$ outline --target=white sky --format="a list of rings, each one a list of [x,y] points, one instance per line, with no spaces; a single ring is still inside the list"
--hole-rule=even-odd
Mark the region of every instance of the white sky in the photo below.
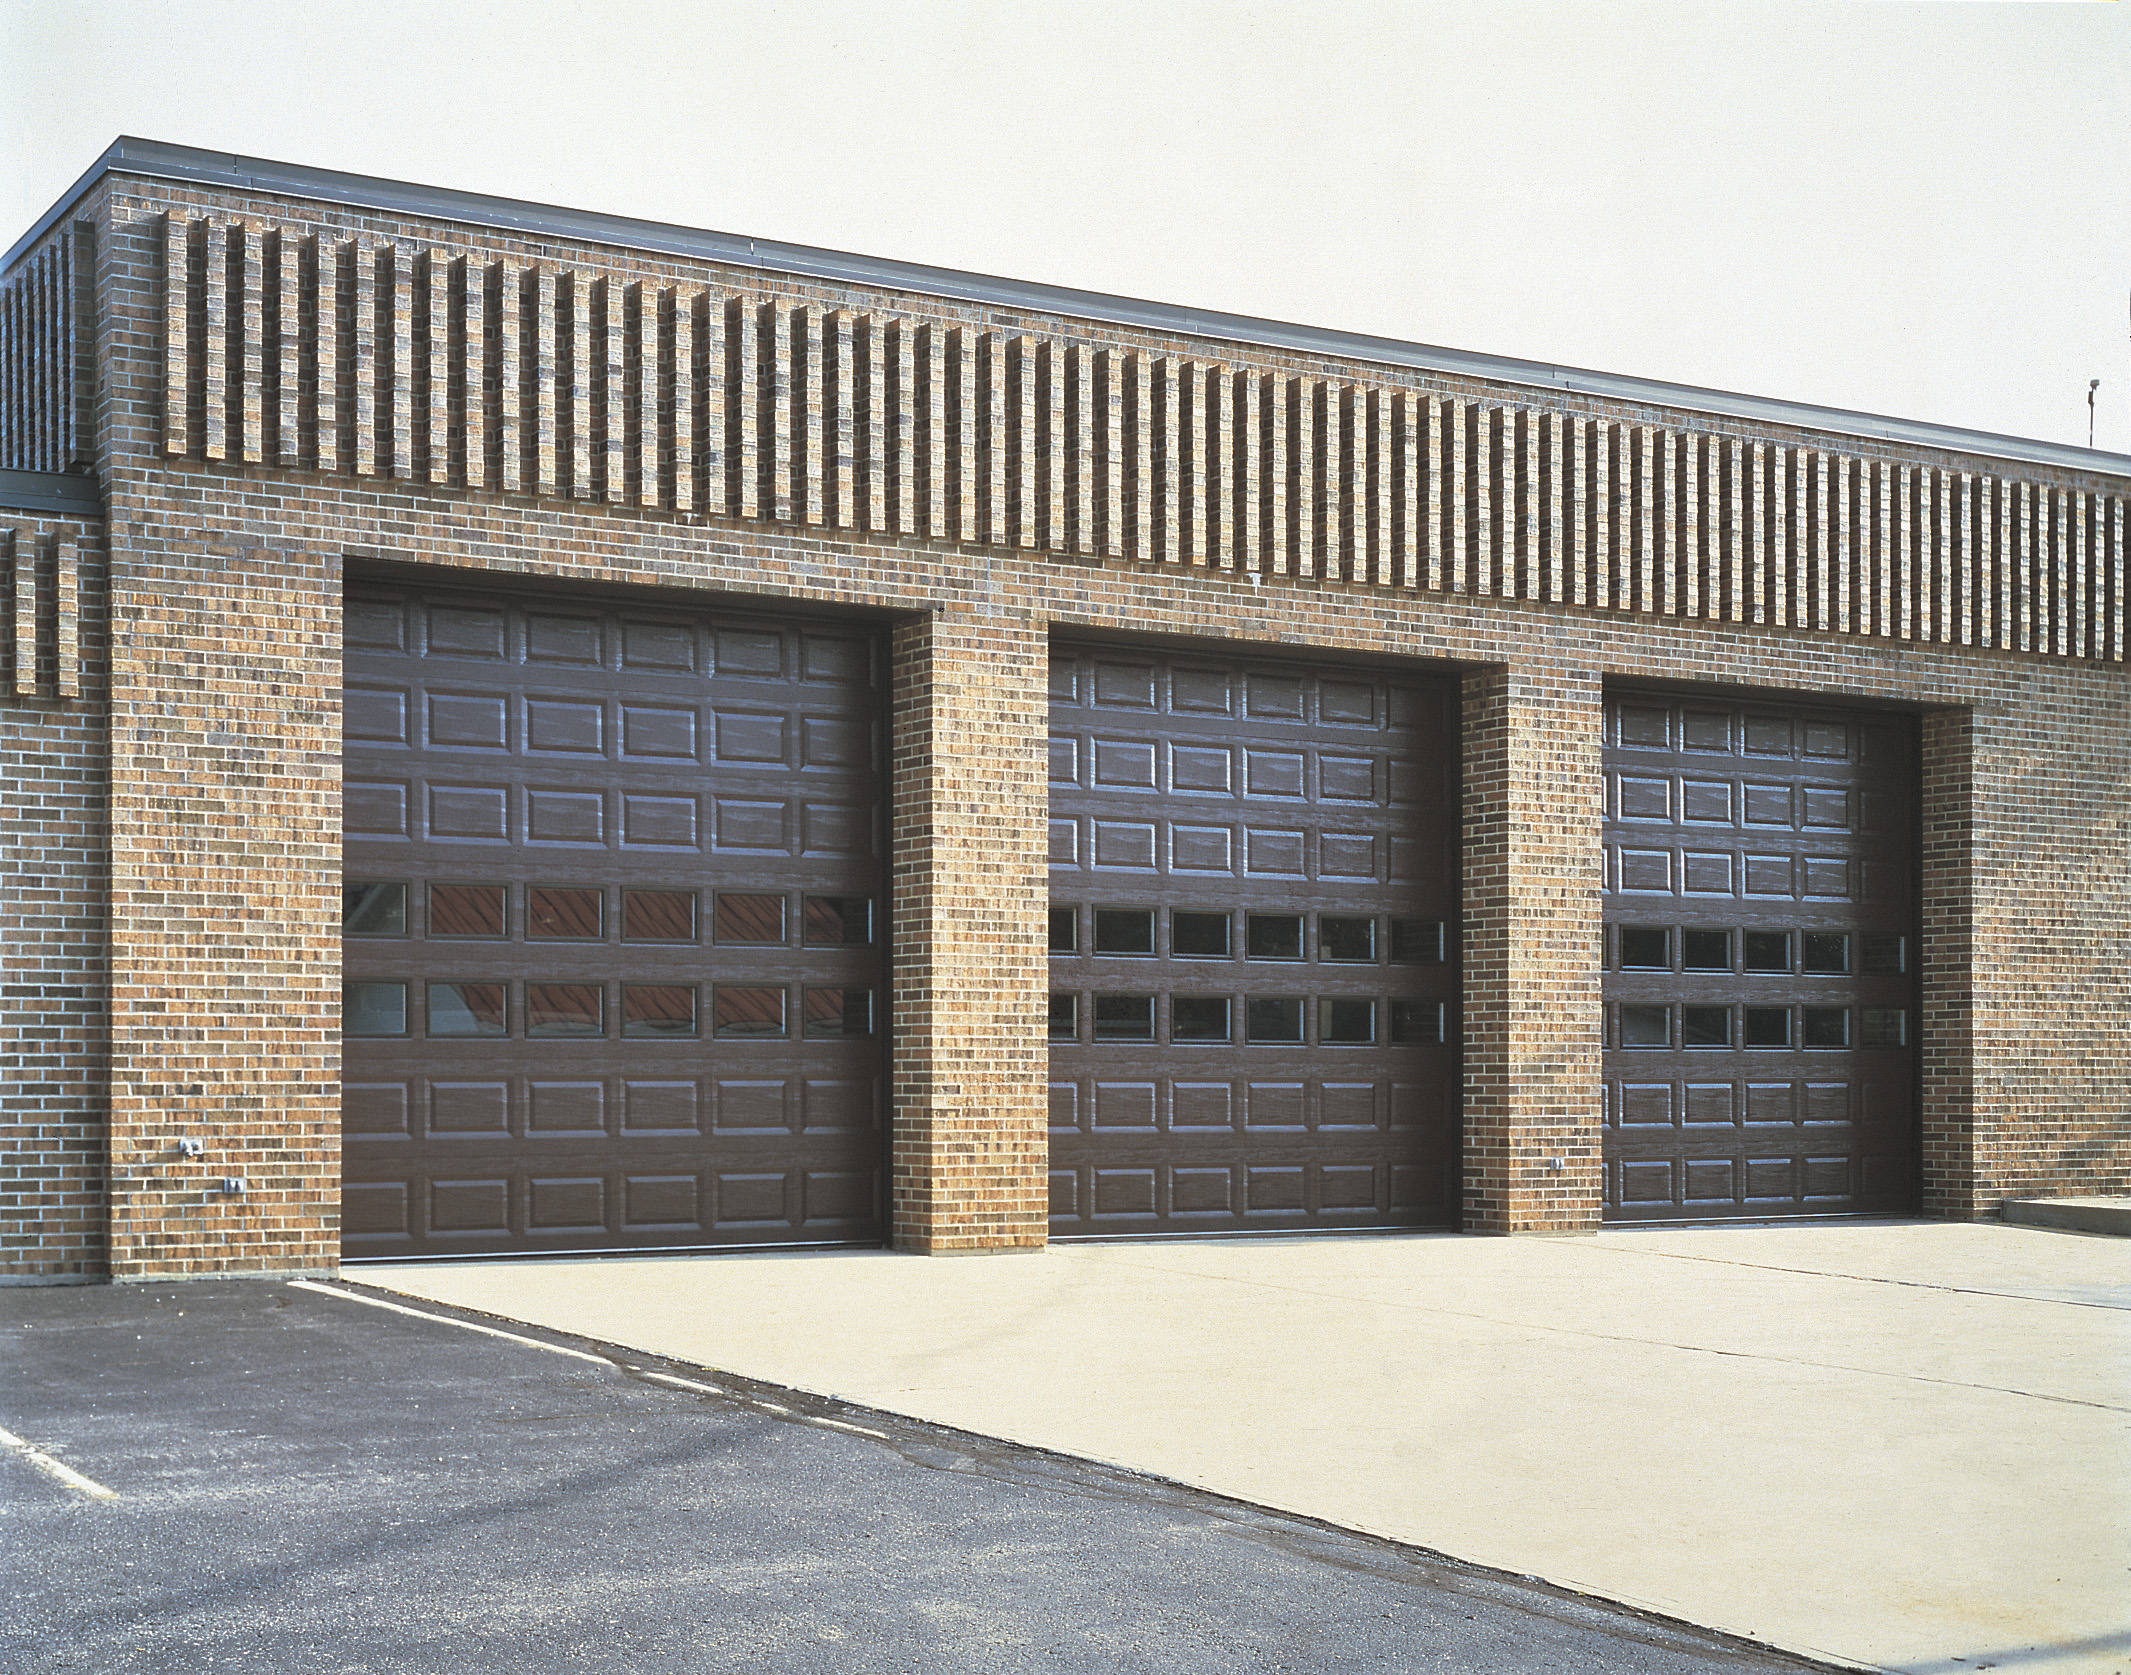
[[[120,134],[1478,350],[2084,444],[2087,379],[2101,377],[2098,445],[2131,453],[2131,5],[1822,3],[1243,3],[903,0],[898,4],[629,0],[0,0],[2,249]]]

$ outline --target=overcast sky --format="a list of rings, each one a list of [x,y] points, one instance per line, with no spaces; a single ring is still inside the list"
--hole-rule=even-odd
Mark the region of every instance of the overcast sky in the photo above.
[[[2131,452],[2131,4],[1825,4],[1238,3],[902,0],[902,4],[523,0],[0,0],[4,248],[119,134],[1491,352],[2084,444],[2087,380],[2102,378],[2098,445]]]

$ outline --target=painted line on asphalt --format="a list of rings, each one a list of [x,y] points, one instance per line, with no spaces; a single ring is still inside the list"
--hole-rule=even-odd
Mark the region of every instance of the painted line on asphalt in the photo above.
[[[453,1317],[430,1313],[346,1290],[336,1286],[298,1279],[287,1282],[292,1288],[299,1288],[436,1323],[450,1325],[517,1344],[529,1346],[612,1369],[615,1365],[608,1358]]]
[[[0,1444],[23,1456],[39,1469],[66,1486],[93,1499],[109,1501],[119,1499],[118,1493],[94,1481],[4,1428],[0,1428]]]
[[[887,1434],[851,1423],[820,1417],[809,1417],[807,1422],[817,1426],[835,1429],[883,1441],[893,1440]]]
[[[725,1395],[726,1391],[721,1387],[672,1375],[640,1369],[631,1369],[639,1377],[665,1385],[706,1394]]]

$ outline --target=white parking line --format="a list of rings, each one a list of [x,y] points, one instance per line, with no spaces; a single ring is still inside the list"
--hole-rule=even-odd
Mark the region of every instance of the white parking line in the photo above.
[[[436,1323],[445,1324],[610,1368],[615,1365],[607,1358],[468,1321],[418,1310],[356,1293],[334,1286],[300,1279],[287,1282],[294,1288],[299,1288]]]
[[[666,1385],[701,1393],[722,1395],[727,1393],[720,1387],[672,1375],[638,1369],[638,1376]]]
[[[68,1487],[94,1499],[117,1500],[118,1493],[85,1476],[11,1432],[0,1427],[0,1444],[20,1454],[45,1473]]]

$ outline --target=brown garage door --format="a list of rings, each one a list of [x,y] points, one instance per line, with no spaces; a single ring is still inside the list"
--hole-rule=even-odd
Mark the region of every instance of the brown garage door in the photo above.
[[[1915,729],[1901,717],[1624,693],[1608,701],[1606,1166],[1608,1218],[1626,1221],[1882,1212],[1914,1207],[1915,950],[1914,874]]]
[[[1054,1236],[1234,1232],[1452,1224],[1457,1153],[1454,772],[1447,685],[1351,670],[1058,644],[1051,660],[1052,1228]]]
[[[878,645],[864,630],[552,600],[359,590],[346,602],[344,1248],[347,1258],[878,1239],[880,1155]]]

